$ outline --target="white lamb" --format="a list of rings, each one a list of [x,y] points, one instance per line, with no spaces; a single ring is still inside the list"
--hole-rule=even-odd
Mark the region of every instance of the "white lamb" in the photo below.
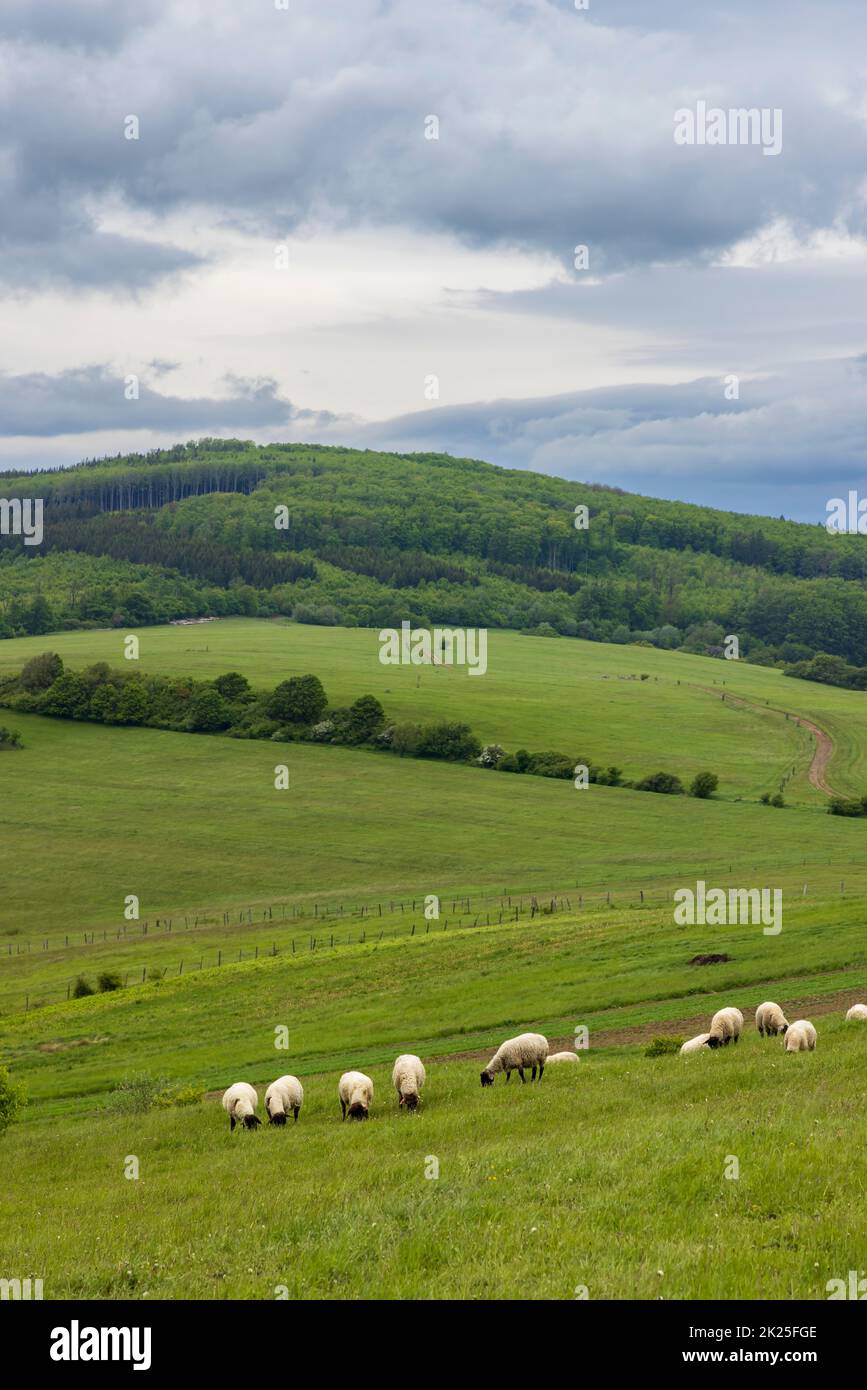
[[[290,1109],[296,1123],[304,1096],[302,1084],[295,1076],[285,1075],[270,1084],[265,1095],[264,1105],[271,1124],[286,1125]]]
[[[867,1020],[867,1005],[857,1003],[850,1007],[846,1015],[847,1021],[860,1021]]]
[[[812,1023],[806,1020],[799,1020],[790,1025],[785,1036],[785,1052],[794,1052],[806,1050],[815,1050],[817,1039],[816,1031]]]
[[[543,1035],[535,1033],[524,1033],[503,1043],[480,1074],[482,1087],[492,1085],[495,1075],[502,1071],[506,1071],[506,1082],[508,1082],[512,1071],[517,1070],[523,1084],[525,1068],[532,1069],[531,1080],[536,1080],[537,1069],[539,1080],[541,1080],[548,1054],[548,1041]]]
[[[705,1032],[685,1042],[680,1049],[680,1055],[690,1054],[699,1050],[708,1044],[710,1033]]]
[[[246,1128],[251,1129],[259,1126],[261,1122],[255,1113],[258,1105],[258,1096],[254,1087],[248,1083],[238,1082],[229,1087],[223,1095],[222,1104],[230,1119],[230,1131],[234,1130],[237,1122],[242,1122]]]
[[[342,1117],[344,1121],[348,1111],[350,1118],[367,1119],[373,1098],[374,1089],[371,1079],[360,1071],[350,1071],[343,1074],[338,1084],[338,1094],[342,1109]]]
[[[547,1057],[546,1065],[550,1065],[563,1062],[572,1063],[576,1063],[580,1060],[577,1052],[571,1051],[561,1051]]]
[[[755,1017],[756,1027],[761,1036],[773,1036],[786,1033],[789,1025],[780,1006],[772,1002],[765,1002],[758,1007]]]
[[[420,1098],[419,1094],[426,1081],[425,1069],[420,1059],[413,1054],[402,1054],[396,1059],[392,1074],[392,1081],[398,1094],[399,1105],[411,1110],[416,1110]]]
[[[737,1008],[727,1007],[718,1011],[713,1017],[706,1045],[711,1048],[717,1048],[726,1045],[733,1040],[737,1042],[742,1031],[744,1022],[742,1013]]]

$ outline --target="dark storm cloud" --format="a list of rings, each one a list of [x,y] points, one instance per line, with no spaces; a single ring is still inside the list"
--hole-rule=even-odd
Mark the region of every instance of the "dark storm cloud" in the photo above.
[[[3,237],[10,248],[60,237],[91,199],[118,191],[130,205],[157,214],[190,205],[271,235],[319,220],[346,226],[386,223],[451,232],[471,243],[521,245],[552,253],[568,265],[576,243],[588,243],[597,269],[705,258],[779,213],[817,227],[844,213],[856,227],[865,219],[858,191],[867,152],[858,81],[846,55],[862,48],[867,19],[849,4],[814,7],[730,3],[723,7],[681,6],[675,24],[672,5],[595,4],[587,15],[548,1],[444,0],[437,6],[367,0],[340,6],[295,0],[288,11],[218,0],[135,7],[137,26],[115,17],[115,8],[70,0],[65,5],[13,6],[5,52],[8,79],[0,104],[6,143],[0,151],[0,191],[11,222]],[[783,154],[767,159],[759,148],[684,148],[673,145],[673,112],[700,97],[725,106],[781,107],[784,114]],[[96,232],[50,269],[73,282],[100,283],[101,236]],[[99,30],[101,21],[116,47],[68,56],[57,37]],[[138,284],[167,270],[141,247],[130,246],[129,277]],[[141,119],[140,141],[123,140],[122,119],[132,112]],[[440,140],[423,139],[423,120],[430,113],[440,118]],[[30,9],[43,12],[18,39]]]

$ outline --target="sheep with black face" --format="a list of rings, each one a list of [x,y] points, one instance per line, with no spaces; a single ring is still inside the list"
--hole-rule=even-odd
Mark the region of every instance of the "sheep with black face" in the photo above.
[[[256,1113],[258,1105],[258,1096],[254,1087],[248,1083],[240,1082],[234,1084],[227,1089],[222,1098],[222,1104],[230,1119],[230,1131],[233,1131],[237,1123],[242,1123],[248,1129],[254,1129],[262,1124]]]
[[[505,1071],[507,1083],[513,1070],[517,1070],[522,1082],[525,1082],[524,1069],[531,1070],[531,1080],[535,1081],[537,1077],[541,1081],[549,1050],[548,1040],[542,1035],[535,1033],[524,1033],[503,1043],[480,1074],[481,1083],[483,1087],[492,1085],[496,1074]]]

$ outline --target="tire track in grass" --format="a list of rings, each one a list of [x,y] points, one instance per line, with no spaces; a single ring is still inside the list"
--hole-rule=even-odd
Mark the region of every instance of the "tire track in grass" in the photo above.
[[[840,794],[829,785],[826,774],[830,763],[834,755],[835,747],[831,735],[813,720],[789,710],[767,704],[762,705],[738,695],[734,695],[727,690],[721,691],[716,687],[696,686],[701,692],[717,696],[724,701],[738,707],[759,713],[766,710],[786,716],[791,721],[808,730],[815,740],[816,746],[807,774],[810,784],[817,790],[832,798]]]

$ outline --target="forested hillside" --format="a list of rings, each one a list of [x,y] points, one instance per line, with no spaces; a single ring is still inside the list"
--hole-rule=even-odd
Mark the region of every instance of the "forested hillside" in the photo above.
[[[397,455],[309,445],[256,445],[244,441],[207,439],[148,454],[89,461],[71,469],[2,476],[2,496],[44,498],[46,531],[39,547],[12,536],[0,538],[0,636],[91,626],[144,624],[194,616],[291,614],[300,621],[369,626],[438,622],[502,627],[719,654],[724,635],[738,633],[742,654],[761,662],[802,662],[823,651],[859,666],[867,649],[867,538],[769,518],[742,516],[437,454]],[[576,528],[576,507],[587,507],[587,529]]]

